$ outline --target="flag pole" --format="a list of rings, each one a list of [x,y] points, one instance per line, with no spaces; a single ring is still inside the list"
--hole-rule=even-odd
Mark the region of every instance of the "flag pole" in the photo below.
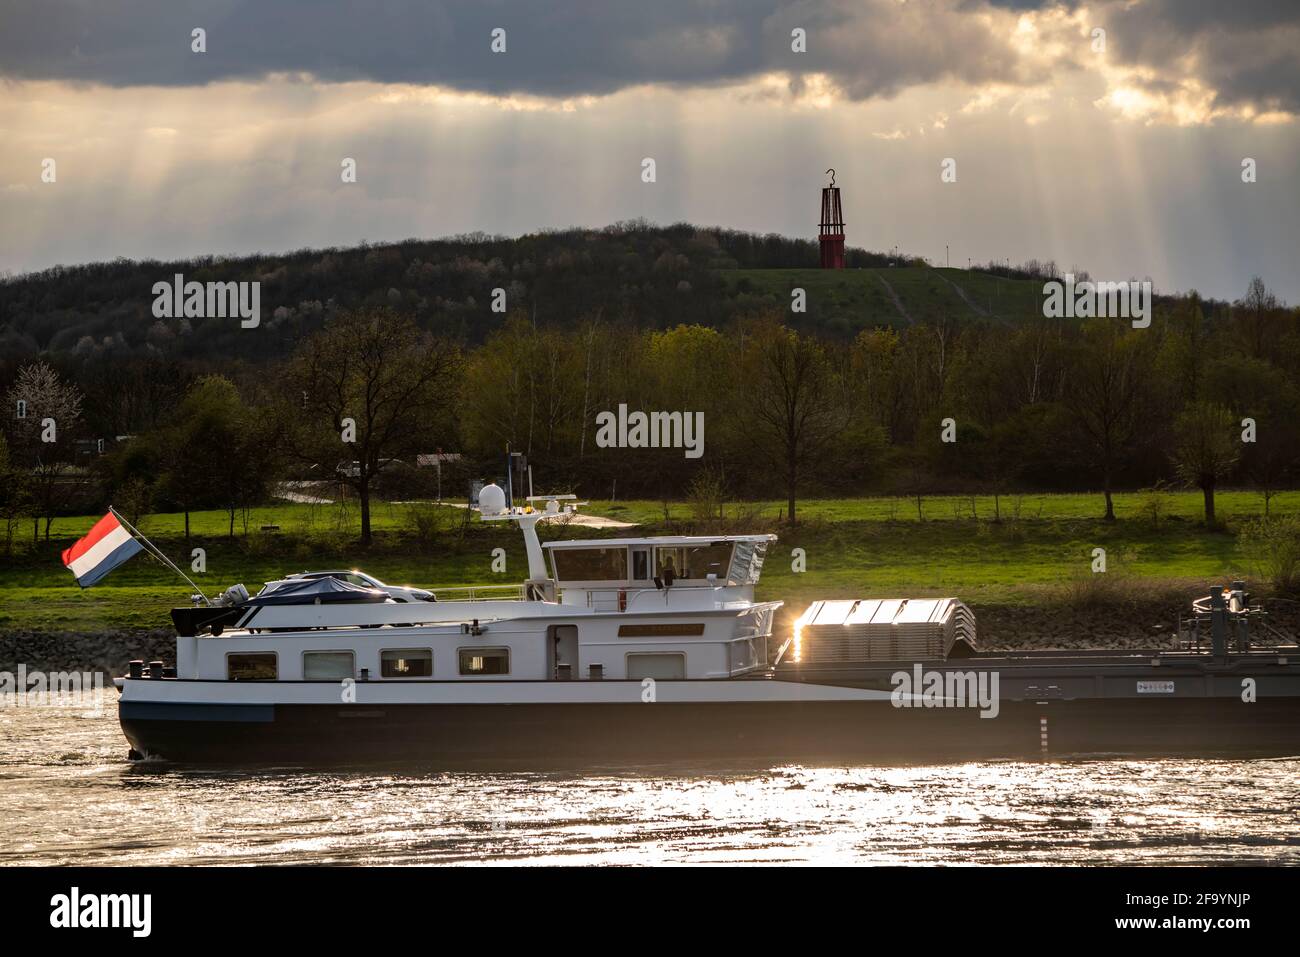
[[[149,552],[166,566],[173,570],[195,590],[203,600],[206,605],[211,606],[211,601],[207,598],[202,589],[198,586],[177,566],[137,529],[126,520],[111,504],[109,510],[117,519]]]

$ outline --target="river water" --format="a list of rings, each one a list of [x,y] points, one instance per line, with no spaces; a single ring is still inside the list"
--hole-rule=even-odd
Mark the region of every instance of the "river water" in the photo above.
[[[0,707],[0,864],[209,864],[328,863],[657,864],[752,862],[924,864],[972,863],[1113,864],[1300,863],[1300,760],[1092,760],[978,763],[892,767],[807,767],[791,765],[744,769],[686,766],[537,773],[455,773],[402,770],[207,769],[127,762],[111,688],[99,713],[79,707]]]

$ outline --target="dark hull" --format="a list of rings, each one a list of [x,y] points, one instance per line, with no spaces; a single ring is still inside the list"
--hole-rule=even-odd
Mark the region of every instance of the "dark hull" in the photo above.
[[[330,764],[417,762],[442,767],[662,764],[683,761],[817,764],[950,761],[1078,755],[1185,756],[1300,756],[1300,698],[1273,698],[1247,704],[1235,698],[1170,698],[1002,703],[998,717],[982,719],[974,708],[897,709],[886,701],[675,704],[526,704],[354,706],[300,705],[253,706],[120,703],[122,727],[135,752],[179,762]]]

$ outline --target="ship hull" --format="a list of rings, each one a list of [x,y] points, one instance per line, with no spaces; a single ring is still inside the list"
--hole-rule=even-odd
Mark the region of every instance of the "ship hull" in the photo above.
[[[235,704],[121,701],[121,726],[135,754],[181,762],[331,764],[418,762],[433,767],[625,765],[702,761],[752,764],[795,763],[821,764],[949,761],[1094,755],[1167,756],[1279,756],[1300,754],[1300,697],[1245,702],[1234,698],[1108,699],[1001,702],[996,717],[982,717],[978,708],[899,708],[887,700],[812,701],[468,703],[357,705],[303,704]]]

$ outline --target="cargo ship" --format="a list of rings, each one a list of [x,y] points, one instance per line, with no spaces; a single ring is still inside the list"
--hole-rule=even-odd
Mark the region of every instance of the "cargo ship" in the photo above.
[[[173,609],[178,636],[174,663],[134,661],[118,684],[120,721],[133,757],[182,762],[344,764],[405,761],[444,767],[658,764],[685,761],[771,763],[907,762],[1082,755],[1300,755],[1300,655],[1293,640],[1272,627],[1239,581],[1195,601],[1175,647],[1145,651],[982,652],[974,614],[958,598],[819,600],[802,612],[788,635],[772,635],[780,601],[757,601],[754,592],[775,535],[661,536],[539,542],[537,524],[572,512],[571,496],[530,497],[528,506],[508,507],[502,489],[490,484],[479,493],[482,519],[516,523],[524,536],[529,577],[518,586],[420,590],[390,588],[359,573],[307,573],[271,583],[252,596],[241,585],[228,589],[215,604]]]

